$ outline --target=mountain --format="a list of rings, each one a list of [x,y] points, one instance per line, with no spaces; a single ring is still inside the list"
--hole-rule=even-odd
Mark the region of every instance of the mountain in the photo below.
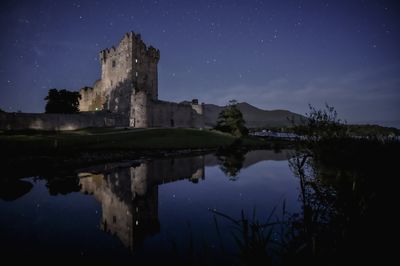
[[[245,102],[237,104],[238,109],[243,113],[244,119],[248,128],[272,127],[276,127],[289,126],[292,124],[288,119],[288,117],[293,117],[295,122],[300,122],[300,119],[304,116],[285,110],[263,110],[253,106]],[[205,122],[206,126],[211,127],[215,126],[219,114],[225,107],[218,106],[213,104],[204,104],[204,110]]]

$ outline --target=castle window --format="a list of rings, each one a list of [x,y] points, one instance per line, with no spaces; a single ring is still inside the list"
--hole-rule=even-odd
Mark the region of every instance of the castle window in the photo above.
[[[109,81],[111,82],[111,86],[113,86],[113,80]]]
[[[113,222],[114,224],[118,221],[117,220],[116,216],[113,216]]]
[[[116,61],[114,59],[112,62],[112,67],[115,67],[116,65]]]
[[[135,72],[135,76],[138,77],[138,72]]]
[[[135,59],[135,63],[138,63],[138,59],[136,57]]]

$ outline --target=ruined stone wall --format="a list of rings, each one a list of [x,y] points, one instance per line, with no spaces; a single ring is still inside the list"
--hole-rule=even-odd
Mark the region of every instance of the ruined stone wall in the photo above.
[[[204,105],[203,103],[201,104],[198,103],[197,99],[193,99],[195,100],[192,100],[191,106],[193,110],[192,121],[192,127],[197,128],[204,128],[205,124],[204,111]]]
[[[102,94],[102,90],[103,84],[102,80],[97,80],[93,86],[94,87],[85,87],[81,89],[80,90],[81,99],[79,101],[79,107],[80,111],[84,112],[91,111],[97,111],[105,109],[104,107],[105,99],[104,95]]]
[[[94,93],[93,92],[93,88],[91,87],[84,87],[79,91],[81,96],[81,99],[79,99],[79,107],[80,111],[89,111],[89,106],[90,104],[93,100]]]
[[[103,112],[85,112],[87,113],[69,114],[44,114],[22,113],[0,113],[0,130],[25,130],[29,129],[42,130],[73,130],[91,127],[115,127],[122,126],[127,123],[121,115]]]
[[[151,103],[151,119],[153,127],[202,127],[201,122],[201,115],[194,110],[190,104],[180,104],[171,102],[159,101],[155,101]]]
[[[153,125],[151,115],[153,111],[152,104],[150,104],[149,97],[148,93],[144,90],[136,90],[134,95],[132,97],[133,106],[132,107],[132,111],[130,119],[130,125],[133,127],[139,128],[143,128],[152,127]]]

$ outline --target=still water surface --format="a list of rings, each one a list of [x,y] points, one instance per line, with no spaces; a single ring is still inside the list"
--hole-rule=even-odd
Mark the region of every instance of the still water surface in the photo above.
[[[213,154],[181,158],[150,159],[107,164],[76,170],[75,176],[51,178],[27,177],[19,181],[5,184],[3,188],[0,203],[0,242],[2,253],[12,256],[22,254],[27,257],[88,258],[111,258],[115,261],[140,261],[151,262],[174,258],[183,259],[194,252],[194,257],[207,255],[213,258],[218,257],[221,252],[235,254],[237,246],[232,236],[233,228],[231,223],[222,217],[214,214],[211,210],[215,210],[235,218],[240,218],[241,211],[251,217],[256,210],[256,218],[265,222],[277,205],[274,215],[279,215],[281,206],[285,203],[287,212],[299,211],[298,194],[299,181],[290,170],[288,164],[289,151],[273,152],[275,151],[250,151],[239,161],[229,162],[229,158],[219,158]],[[9,191],[14,191],[12,196]]]

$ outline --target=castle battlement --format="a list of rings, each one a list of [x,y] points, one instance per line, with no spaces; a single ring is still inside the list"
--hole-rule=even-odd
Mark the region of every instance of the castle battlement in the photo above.
[[[124,50],[125,50],[123,46],[129,46],[134,48],[141,54],[143,54],[151,58],[158,63],[160,56],[160,51],[152,46],[147,47],[142,39],[140,34],[135,34],[134,32],[126,33],[117,46],[117,47],[113,46],[104,50],[100,51],[100,59],[105,62],[108,58],[112,57],[117,56]]]

